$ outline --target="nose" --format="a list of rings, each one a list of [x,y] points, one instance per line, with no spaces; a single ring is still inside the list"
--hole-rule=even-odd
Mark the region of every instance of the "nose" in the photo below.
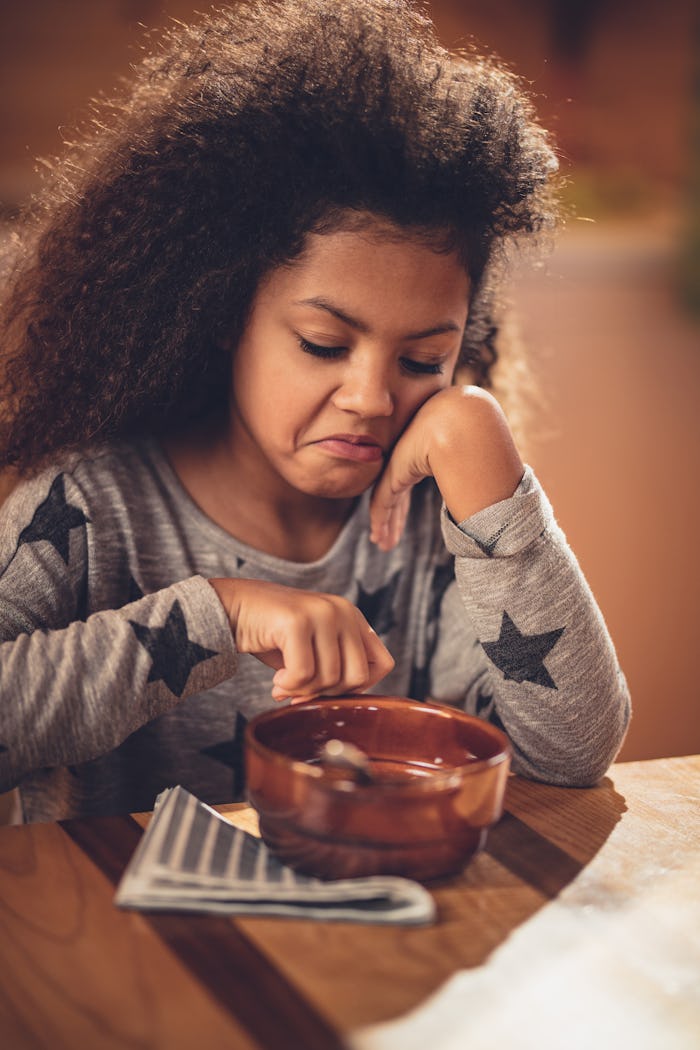
[[[373,418],[392,415],[395,406],[387,369],[384,365],[368,361],[364,358],[349,364],[343,375],[341,383],[336,390],[333,399],[335,406],[344,411],[351,412],[364,418]]]

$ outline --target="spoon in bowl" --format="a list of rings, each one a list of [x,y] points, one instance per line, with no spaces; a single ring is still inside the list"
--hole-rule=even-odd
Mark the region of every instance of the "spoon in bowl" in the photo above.
[[[347,772],[356,784],[365,786],[376,783],[370,769],[370,761],[366,753],[351,743],[335,739],[330,739],[321,747],[319,754],[319,759],[322,766],[341,770]]]

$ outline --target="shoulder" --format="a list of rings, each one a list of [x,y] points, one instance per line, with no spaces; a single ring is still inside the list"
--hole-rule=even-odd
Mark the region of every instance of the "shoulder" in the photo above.
[[[87,450],[62,456],[33,476],[20,480],[13,488],[0,509],[0,518],[3,524],[3,533],[11,533],[28,527],[39,518],[43,521],[62,520],[82,514],[89,523],[93,515],[102,516],[112,507],[127,504],[137,504],[136,495],[155,486],[155,469],[149,462],[149,445],[136,443],[93,446]]]

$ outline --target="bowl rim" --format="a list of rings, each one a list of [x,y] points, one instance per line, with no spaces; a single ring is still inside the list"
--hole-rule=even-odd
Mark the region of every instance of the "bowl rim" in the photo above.
[[[377,790],[417,793],[434,790],[439,787],[450,787],[464,776],[471,776],[512,760],[512,747],[505,733],[487,721],[444,703],[432,700],[422,701],[390,694],[359,694],[355,696],[347,694],[339,697],[318,697],[291,705],[269,709],[257,715],[248,722],[245,732],[245,746],[267,761],[316,782],[315,786],[329,790],[346,792],[349,788],[361,790],[364,798]],[[324,776],[323,768],[300,759],[294,759],[262,743],[255,734],[260,725],[277,717],[284,711],[297,710],[315,705],[370,706],[377,701],[389,702],[389,706],[416,706],[472,724],[476,724],[499,744],[500,750],[491,757],[474,759],[460,766],[453,766],[440,770],[431,770],[429,776],[409,779],[383,780],[379,784],[357,785],[351,781],[333,780]]]

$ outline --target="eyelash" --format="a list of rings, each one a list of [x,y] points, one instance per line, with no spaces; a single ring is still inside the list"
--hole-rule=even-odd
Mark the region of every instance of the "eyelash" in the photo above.
[[[442,374],[444,370],[443,364],[439,362],[432,363],[415,361],[407,358],[401,358],[401,365],[409,374],[417,376],[436,375]],[[312,343],[299,335],[298,339],[302,350],[315,357],[330,360],[337,358],[345,351],[346,347],[330,347]]]

